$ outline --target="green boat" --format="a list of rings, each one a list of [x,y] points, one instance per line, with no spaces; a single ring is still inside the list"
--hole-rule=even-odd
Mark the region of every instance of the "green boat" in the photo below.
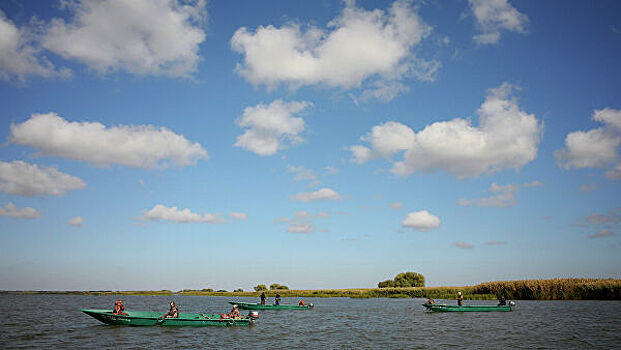
[[[512,309],[510,304],[506,305],[467,305],[459,306],[455,305],[437,304],[432,304],[424,303],[423,306],[427,308],[428,311],[437,312],[510,312]]]
[[[230,301],[229,304],[236,305],[241,309],[248,310],[308,310],[313,308],[313,304],[302,306],[296,305],[278,304],[280,305],[272,304],[265,304],[244,302],[240,302]]]
[[[126,311],[127,315],[114,315],[111,310],[93,309],[81,309],[79,310],[104,323],[112,325],[147,326],[170,326],[174,327],[187,326],[203,327],[208,326],[247,326],[254,323],[255,317],[247,317],[236,319],[223,319],[219,315],[195,313],[180,313],[178,318],[162,318],[163,312],[137,311]]]

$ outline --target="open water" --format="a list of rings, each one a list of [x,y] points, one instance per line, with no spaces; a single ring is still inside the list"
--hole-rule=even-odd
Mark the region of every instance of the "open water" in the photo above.
[[[206,327],[202,328],[134,327],[105,325],[77,310],[81,308],[111,308],[118,296],[26,295],[0,295],[0,348],[206,348],[249,349],[295,349],[302,348],[325,349],[373,348],[400,349],[437,348],[482,348],[621,349],[621,301],[518,301],[513,312],[471,313],[429,313],[422,310],[423,299],[383,299],[305,298],[316,306],[311,311],[260,311],[260,317],[256,325],[249,327]],[[121,296],[127,310],[140,310],[167,311],[169,301],[174,300],[182,312],[201,312],[218,313],[230,310],[229,300],[257,301],[259,298],[240,298],[192,296]],[[299,299],[284,298],[282,303],[297,304]],[[451,303],[456,301],[437,301]]]

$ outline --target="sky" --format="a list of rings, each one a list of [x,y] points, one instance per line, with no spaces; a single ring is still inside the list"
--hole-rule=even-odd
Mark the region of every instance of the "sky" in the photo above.
[[[115,0],[32,1],[0,0],[0,290],[113,290],[250,289],[257,284],[283,283],[293,289],[370,287],[407,270],[424,274],[428,286],[468,285],[495,280],[585,277],[621,278],[621,29],[621,1],[519,1],[497,0],[441,1],[241,1]]]

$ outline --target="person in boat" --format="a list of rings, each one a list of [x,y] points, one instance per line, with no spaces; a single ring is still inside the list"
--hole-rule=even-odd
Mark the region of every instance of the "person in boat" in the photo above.
[[[113,310],[113,314],[118,315],[128,315],[128,314],[124,312],[124,307],[122,299],[119,299],[115,302]]]
[[[458,291],[457,302],[458,302],[458,306],[462,306],[463,304],[463,296],[461,291]]]
[[[304,300],[302,300],[299,302],[299,306],[306,306],[306,304]]]
[[[434,298],[433,300],[431,297],[430,298],[429,296],[427,303],[428,304],[435,304]]]
[[[498,300],[498,306],[506,306],[506,298],[503,296],[501,296]]]
[[[163,315],[164,318],[178,318],[179,316],[179,312],[177,307],[173,300],[170,303],[170,308],[168,312]]]
[[[280,305],[281,298],[279,294],[276,294],[275,301],[275,305]]]
[[[265,305],[266,299],[265,291],[264,293],[263,291],[260,297],[261,303],[261,305]]]
[[[240,311],[239,313],[238,305],[234,303],[232,311],[228,314],[229,318],[240,318],[241,316]]]

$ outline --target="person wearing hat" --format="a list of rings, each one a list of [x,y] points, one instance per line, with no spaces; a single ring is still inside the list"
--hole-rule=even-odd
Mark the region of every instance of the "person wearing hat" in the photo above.
[[[458,291],[457,302],[458,302],[458,306],[462,306],[463,302],[463,296],[461,291]]]

